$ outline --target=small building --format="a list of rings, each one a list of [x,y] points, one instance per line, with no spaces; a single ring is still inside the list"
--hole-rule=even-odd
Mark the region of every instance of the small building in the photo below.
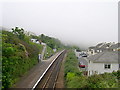
[[[95,55],[96,54],[95,51],[95,46],[92,46],[91,48],[90,46],[87,52],[89,55]]]
[[[41,40],[36,39],[32,39],[30,40],[34,43],[41,44],[42,43]]]
[[[36,43],[37,39],[31,39],[32,42]]]
[[[118,61],[120,61],[120,60],[117,59],[119,59],[118,56],[118,52],[108,51],[104,51],[106,52],[103,52],[93,55],[89,57],[87,57],[88,65],[88,76],[96,74],[101,74],[106,72],[111,73],[111,72],[119,70],[120,66],[119,68],[120,64]]]
[[[76,48],[74,51],[77,58],[80,58],[80,54],[84,52],[77,51]]]

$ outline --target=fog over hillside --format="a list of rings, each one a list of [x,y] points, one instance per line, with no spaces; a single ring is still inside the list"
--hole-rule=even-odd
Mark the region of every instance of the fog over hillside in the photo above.
[[[117,42],[118,40],[118,2],[115,1],[117,0],[91,0],[88,2],[81,0],[81,2],[68,2],[70,1],[62,2],[43,2],[16,2],[4,2],[3,4],[2,11],[2,26],[6,28],[11,28],[16,26],[24,28],[24,29],[35,33],[38,35],[43,33],[43,34],[57,38],[66,44],[72,44],[80,46],[78,47],[86,48],[90,46],[93,46],[99,43],[104,42]]]

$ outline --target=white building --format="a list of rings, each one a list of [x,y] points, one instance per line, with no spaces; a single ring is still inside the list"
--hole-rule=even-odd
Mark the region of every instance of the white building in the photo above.
[[[32,42],[36,43],[37,41],[37,39],[31,39]]]
[[[89,57],[87,57],[88,65],[88,76],[95,74],[101,74],[106,72],[111,73],[111,72],[119,70],[120,66],[119,68],[119,64],[118,60],[119,62],[118,58],[119,60],[118,56],[118,52],[116,52],[110,51],[112,52],[108,51],[110,52],[107,51],[106,52],[102,52],[91,56]]]
[[[82,52],[75,51],[77,50],[75,49],[74,51],[77,58],[80,58],[80,55]]]
[[[37,39],[31,39],[31,41],[35,43],[40,44],[40,41]]]
[[[113,42],[108,43],[104,42],[105,43],[100,43],[95,46],[89,47],[87,51],[89,55],[94,55],[100,53],[100,52],[109,51],[111,50],[112,51],[116,51],[114,49],[118,48],[118,44],[113,43],[115,42],[111,43]],[[114,50],[112,50],[112,49],[113,49]]]

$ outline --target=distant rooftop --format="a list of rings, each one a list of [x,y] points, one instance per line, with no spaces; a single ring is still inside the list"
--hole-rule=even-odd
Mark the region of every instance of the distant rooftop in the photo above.
[[[109,48],[110,49],[115,49],[119,47],[120,47],[120,43],[116,43],[116,45],[113,41],[113,43],[109,42],[111,43],[100,43],[95,46],[93,46],[89,47],[89,50],[93,49],[96,50],[105,50]]]
[[[111,45],[110,49],[111,47],[111,49],[115,49],[120,47],[120,43],[116,43],[118,44]]]

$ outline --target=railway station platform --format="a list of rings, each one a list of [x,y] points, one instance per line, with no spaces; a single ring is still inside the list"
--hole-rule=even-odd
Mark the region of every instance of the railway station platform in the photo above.
[[[36,65],[29,71],[24,75],[22,75],[24,76],[20,78],[20,80],[11,88],[32,88],[37,81],[42,75],[47,68],[50,64],[61,52],[58,52],[55,54],[47,60],[43,60],[39,63]]]

